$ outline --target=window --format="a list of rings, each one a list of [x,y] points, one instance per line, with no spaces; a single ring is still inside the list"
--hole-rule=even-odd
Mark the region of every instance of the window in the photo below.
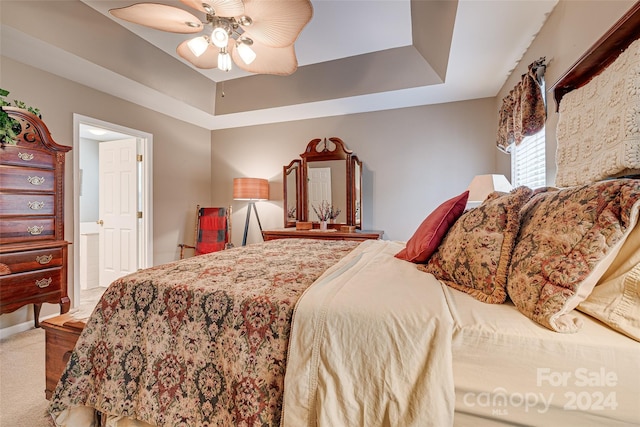
[[[545,127],[541,131],[534,135],[524,138],[520,144],[512,148],[511,155],[511,169],[512,185],[515,187],[524,185],[530,188],[536,188],[546,186],[545,142]]]

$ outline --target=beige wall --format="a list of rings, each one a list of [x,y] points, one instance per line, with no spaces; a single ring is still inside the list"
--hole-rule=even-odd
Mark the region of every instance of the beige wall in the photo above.
[[[546,142],[546,155],[547,185],[554,185],[556,170],[556,128],[558,120],[555,102],[551,88],[577,60],[634,4],[635,0],[584,1],[570,0],[561,0],[558,4],[533,42],[518,66],[507,81],[496,98],[496,112],[500,108],[502,100],[514,86],[526,70],[528,65],[544,55],[548,63],[545,77],[547,89],[547,120],[545,132]],[[510,156],[497,151],[496,155],[498,170],[510,177]]]
[[[339,136],[364,161],[364,228],[384,230],[386,239],[407,240],[428,212],[444,200],[462,191],[475,174],[497,172],[510,176],[510,157],[495,148],[495,133],[498,110],[502,99],[524,72],[528,64],[544,55],[549,63],[546,76],[547,86],[551,87],[566,70],[631,7],[634,1],[591,1],[561,0],[496,98],[456,103],[293,122],[212,132],[212,199],[219,204],[231,201],[231,183],[234,176],[252,176],[268,178],[271,184],[272,200],[258,204],[263,228],[274,228],[283,226],[282,199],[282,167],[302,152],[308,141],[314,138]],[[553,184],[555,177],[555,128],[557,121],[554,100],[548,95],[547,148],[547,167],[548,183]],[[247,205],[234,201],[234,243],[241,241]],[[260,240],[256,222],[251,222],[249,242]]]
[[[462,192],[476,174],[492,172],[495,168],[494,137],[496,124],[493,98],[479,100],[291,122],[234,129],[212,131],[212,199],[214,203],[229,203],[232,196],[232,178],[244,176],[266,178],[270,180],[271,201],[257,203],[263,229],[283,227],[282,168],[304,151],[308,142],[314,138],[339,137],[363,162],[363,228],[384,230],[386,239],[407,240],[428,213],[444,201]],[[246,215],[246,202],[234,202],[233,239],[236,244],[241,243]],[[257,223],[251,222],[248,243],[260,241]]]
[[[270,179],[271,201],[257,203],[264,229],[283,226],[282,185],[282,167],[301,153],[312,138],[339,136],[364,162],[363,185],[363,228],[385,230],[385,239],[406,240],[429,212],[443,201],[463,191],[474,175],[498,171],[509,176],[509,156],[500,153],[494,146],[497,115],[500,101],[529,63],[543,55],[551,61],[547,71],[547,81],[549,86],[632,5],[633,1],[569,1],[560,2],[519,65],[496,98],[292,122],[210,132],[0,56],[0,86],[11,92],[10,99],[18,98],[40,109],[57,143],[72,145],[72,114],[76,113],[150,133],[154,136],[154,259],[156,264],[177,259],[177,243],[192,239],[193,210],[196,203],[233,204],[233,241],[237,246],[241,242],[246,212],[246,202],[232,202],[232,179],[246,175]],[[547,126],[547,162],[551,184],[555,175],[555,106],[549,97],[549,118]],[[71,241],[73,236],[72,154],[68,154],[65,209],[66,214],[65,235]],[[26,308],[0,317],[0,328],[31,320],[31,310]],[[254,217],[248,242],[260,241]],[[43,315],[55,312],[55,307],[48,305],[43,309]]]
[[[153,134],[153,210],[154,263],[159,264],[177,259],[177,244],[185,240],[185,232],[190,243],[193,239],[193,226],[196,205],[210,203],[211,164],[210,160],[210,131],[174,119],[37,69],[14,61],[5,57],[0,57],[0,87],[10,91],[9,100],[18,99],[40,109],[44,120],[56,142],[63,145],[73,146],[73,117],[74,113]],[[73,151],[67,154],[65,174],[65,238],[73,243],[74,200],[73,195]],[[0,329],[32,320],[32,311],[30,306],[0,317]],[[41,317],[56,312],[57,306],[44,304]],[[73,252],[69,252],[71,261],[68,271],[73,272]],[[69,292],[72,297],[73,285],[69,278]],[[70,251],[75,250],[72,243]]]

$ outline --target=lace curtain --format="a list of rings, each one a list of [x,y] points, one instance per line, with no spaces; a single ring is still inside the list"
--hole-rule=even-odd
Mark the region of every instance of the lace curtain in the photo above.
[[[528,66],[528,72],[522,75],[521,80],[503,100],[499,115],[497,142],[497,148],[509,154],[514,144],[518,146],[524,137],[533,135],[540,131],[544,126],[546,115],[545,103],[542,88],[543,79],[546,68],[545,57],[543,57]]]

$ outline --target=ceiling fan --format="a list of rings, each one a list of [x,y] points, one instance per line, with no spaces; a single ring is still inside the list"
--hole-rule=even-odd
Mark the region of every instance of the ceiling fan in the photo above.
[[[196,67],[206,69],[217,68],[223,71],[232,70],[232,60],[238,67],[248,72],[260,74],[291,75],[297,68],[297,60],[293,44],[302,30],[312,17],[313,9],[310,0],[179,0],[185,4],[207,15],[204,21],[187,11],[177,7],[156,3],[140,3],[121,8],[110,9],[109,13],[120,19],[164,31],[187,34],[203,33],[178,45],[176,52]]]

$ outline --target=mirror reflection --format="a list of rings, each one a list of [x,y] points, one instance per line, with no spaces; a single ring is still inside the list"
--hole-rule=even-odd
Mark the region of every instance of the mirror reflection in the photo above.
[[[354,156],[354,194],[354,204],[355,224],[359,229],[361,226],[361,207],[362,185],[362,162],[360,161]]]
[[[283,181],[284,185],[283,191],[284,201],[284,219],[285,227],[290,227],[295,226],[296,221],[300,219],[300,205],[301,199],[298,195],[300,191],[299,188],[301,175],[300,170],[301,164],[301,160],[296,159],[282,169],[284,177]]]
[[[320,217],[326,218],[330,228],[337,228],[341,225],[354,225],[361,229],[362,194],[362,162],[347,148],[341,139],[334,137],[327,139],[315,139],[309,142],[304,153],[300,155],[301,159],[293,159],[289,165],[283,167],[284,219],[285,227],[295,227],[297,221],[306,221],[313,222],[313,228],[319,228]]]
[[[338,223],[346,223],[347,199],[347,166],[344,160],[328,160],[330,161],[310,162],[307,163],[307,178],[308,203],[307,210],[311,216],[311,221],[320,221],[313,208],[319,209],[323,203],[327,204],[332,212],[329,218],[329,222]]]

